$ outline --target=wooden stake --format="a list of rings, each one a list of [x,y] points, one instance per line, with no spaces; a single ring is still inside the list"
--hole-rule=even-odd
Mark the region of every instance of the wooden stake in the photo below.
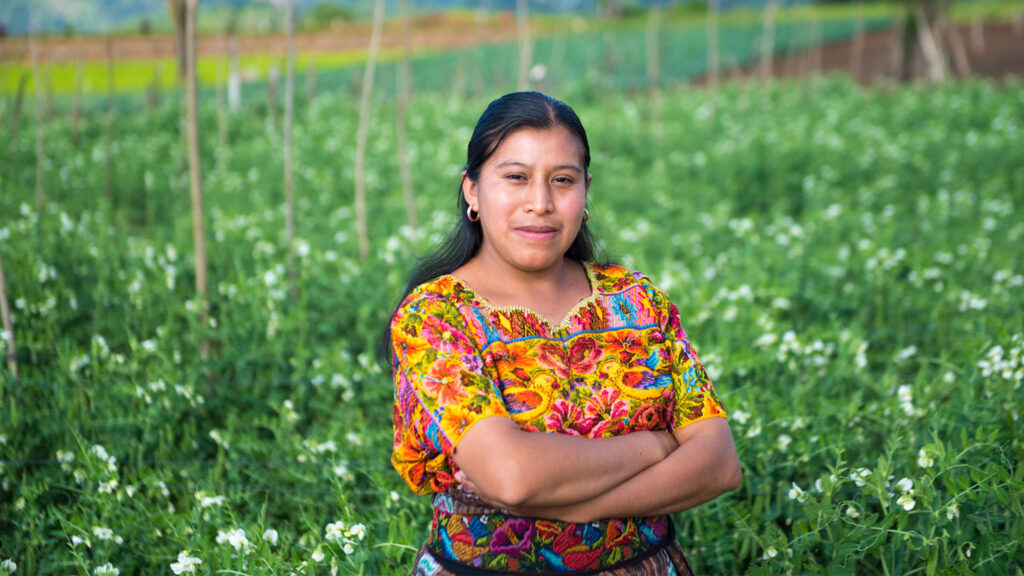
[[[958,77],[962,79],[969,77],[972,73],[966,47],[958,28],[954,23],[946,23],[945,27],[948,39],[953,55],[953,60],[957,70]]]
[[[19,369],[18,365],[13,321],[11,315],[5,277],[3,271],[2,257],[0,258],[0,317],[2,317],[2,325],[6,343],[6,359],[9,370],[15,380],[19,379]]]
[[[716,90],[719,82],[720,68],[719,27],[718,22],[719,0],[709,0],[708,7],[707,30],[708,72],[709,86],[713,92]]]
[[[530,36],[528,18],[528,0],[516,0],[516,20],[518,36],[519,50],[519,71],[517,83],[517,89],[521,91],[529,89],[529,72],[532,65],[532,44],[530,40]]]
[[[208,328],[207,313],[207,301],[208,287],[203,200],[199,146],[198,105],[198,98],[196,64],[196,23],[198,0],[186,0],[186,66],[187,110],[188,114],[187,129],[191,191],[194,247],[195,252],[196,282],[200,328],[203,332]],[[200,340],[200,356],[205,362],[209,352],[209,345],[205,337]]]
[[[761,51],[760,74],[762,80],[765,81],[769,80],[772,74],[772,55],[774,46],[775,17],[777,10],[777,3],[771,0],[765,7]]]
[[[81,37],[76,37],[75,47],[76,59],[76,63],[75,80],[73,92],[72,117],[71,132],[73,145],[77,148],[78,144],[80,128],[82,88],[83,80],[83,68],[81,44]]]
[[[231,112],[236,112],[240,109],[241,101],[241,77],[240,72],[238,40],[234,31],[229,41],[230,65],[228,87],[228,107]]]
[[[294,107],[295,61],[294,20],[294,0],[286,0],[287,67],[285,102],[284,137],[284,178],[286,205],[286,227],[287,257],[286,267],[289,280],[290,295],[293,302],[298,300],[297,275],[295,261],[295,226],[294,222],[295,216],[292,134]]]
[[[857,17],[855,23],[855,29],[851,52],[850,65],[850,72],[854,80],[860,80],[861,73],[863,66],[864,32],[864,7],[863,2],[858,2],[857,7]]]
[[[979,19],[975,19],[972,24],[971,31],[971,51],[977,54],[983,53],[985,48],[984,39],[984,27],[983,22]]]
[[[112,142],[112,136],[114,124],[114,84],[115,80],[114,63],[113,40],[112,36],[108,35],[106,41],[106,52],[108,68],[108,89],[105,144],[105,189],[106,197],[113,207]]]
[[[402,55],[400,64],[397,68],[396,137],[397,135],[397,154],[401,177],[403,196],[408,224],[412,230],[414,234],[418,233],[418,221],[407,150],[406,121],[406,113],[410,97],[410,45],[408,16],[408,0],[400,0],[399,16],[401,29]]]
[[[24,72],[20,77],[11,117],[11,131],[10,146],[13,151],[15,147],[18,139],[20,126],[20,118],[24,96],[29,76],[28,72]]]
[[[36,191],[35,204],[37,217],[41,220],[43,215],[44,195],[44,167],[45,159],[44,140],[43,89],[40,79],[37,47],[35,41],[34,35],[30,34],[29,39],[30,55],[32,63],[35,98],[36,147],[37,164],[36,169]]]
[[[355,209],[357,220],[357,230],[360,258],[364,260],[369,257],[369,245],[365,195],[365,160],[371,98],[373,89],[374,73],[384,14],[384,0],[375,0],[372,32],[368,56],[362,85],[359,124],[357,136],[357,145],[355,161]]]

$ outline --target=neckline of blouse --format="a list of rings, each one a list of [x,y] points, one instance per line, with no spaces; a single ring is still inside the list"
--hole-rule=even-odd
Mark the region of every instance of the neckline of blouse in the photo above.
[[[518,305],[493,305],[484,297],[477,292],[463,280],[451,274],[445,274],[442,278],[446,277],[450,279],[472,295],[471,304],[485,309],[492,312],[513,312],[517,311],[532,316],[547,326],[550,332],[563,331],[571,327],[569,323],[579,311],[595,301],[600,294],[599,284],[594,277],[590,262],[581,262],[591,290],[591,294],[577,302],[565,315],[557,325],[553,325],[546,317],[526,306]]]

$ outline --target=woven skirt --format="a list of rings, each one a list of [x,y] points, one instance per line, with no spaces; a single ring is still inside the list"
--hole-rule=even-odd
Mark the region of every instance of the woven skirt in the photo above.
[[[674,539],[663,548],[645,558],[616,567],[596,571],[564,573],[550,572],[542,576],[549,576],[578,574],[585,574],[589,576],[694,576],[679,544]],[[469,567],[455,571],[449,569],[442,565],[426,548],[421,548],[415,559],[412,576],[464,576],[470,574],[485,576],[496,576],[502,574],[515,574],[488,570],[476,569]],[[529,573],[538,576],[537,573]]]

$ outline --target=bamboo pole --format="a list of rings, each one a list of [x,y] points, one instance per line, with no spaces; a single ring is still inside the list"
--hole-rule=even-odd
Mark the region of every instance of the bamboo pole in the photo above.
[[[44,137],[43,94],[43,87],[40,80],[38,48],[35,41],[34,35],[30,33],[29,44],[35,95],[35,108],[34,112],[36,128],[36,185],[35,206],[37,217],[42,219],[44,200],[44,166],[45,160]]]
[[[218,170],[222,172],[226,170],[226,163],[228,155],[228,117],[226,109],[225,94],[225,86],[228,74],[225,74],[225,67],[227,54],[229,51],[228,43],[225,36],[221,36],[220,42],[225,49],[225,57],[219,58],[218,60],[216,84],[216,94],[218,129],[218,137],[217,160]]]
[[[709,0],[707,24],[707,41],[709,85],[712,91],[716,91],[719,82],[720,68],[719,26],[718,24],[719,0]]]
[[[532,64],[532,44],[530,40],[529,24],[528,19],[528,0],[516,0],[516,19],[519,48],[519,70],[517,84],[517,89],[521,91],[529,89],[529,71]]]
[[[293,126],[295,73],[294,0],[287,0],[286,4],[287,64],[285,99],[284,140],[284,179],[286,203],[286,212],[287,272],[289,279],[289,286],[290,296],[293,302],[298,300],[297,275],[295,261],[295,211],[293,165]]]
[[[972,23],[970,37],[971,51],[977,54],[983,53],[985,49],[984,34],[984,25],[980,18],[976,18]]]
[[[14,329],[10,308],[5,278],[3,271],[2,257],[0,260],[0,317],[2,317],[2,325],[6,343],[6,359],[8,368],[14,379],[19,379],[19,374]]]
[[[855,28],[850,60],[850,72],[854,80],[859,80],[863,69],[864,29],[864,6],[863,1],[857,3],[857,16],[855,22]]]
[[[761,48],[760,73],[761,78],[764,82],[770,79],[772,72],[772,55],[774,47],[775,18],[777,10],[777,3],[771,0],[765,7]]]
[[[74,87],[73,92],[72,115],[71,132],[73,145],[77,148],[79,139],[80,127],[82,90],[83,78],[83,66],[81,44],[81,37],[77,36],[75,44],[76,66]]]
[[[947,22],[945,27],[949,43],[952,50],[954,64],[955,64],[958,76],[962,79],[967,78],[973,74],[968,56],[966,46],[955,23],[951,23]]]
[[[236,33],[232,30],[229,42],[229,68],[228,95],[228,107],[231,112],[236,112],[240,109],[241,103],[241,74],[240,72],[238,40]]]
[[[23,72],[20,78],[14,102],[11,118],[11,129],[10,146],[13,151],[15,147],[18,139],[20,127],[20,119],[26,87],[28,82],[29,74]]]
[[[106,118],[105,141],[105,191],[107,199],[113,204],[112,143],[112,136],[114,124],[114,84],[115,80],[114,61],[113,40],[112,36],[108,35],[106,41],[106,51],[108,74],[107,113]]]
[[[400,65],[396,68],[397,74],[396,131],[397,143],[397,154],[401,177],[403,196],[407,218],[407,222],[414,234],[418,233],[418,221],[407,149],[406,120],[406,113],[410,98],[410,40],[408,16],[408,0],[400,0],[399,15],[401,31],[402,53]]]
[[[360,258],[364,260],[369,256],[369,245],[365,196],[365,162],[370,106],[373,88],[375,65],[379,46],[384,13],[384,0],[375,0],[373,18],[373,24],[370,44],[361,93],[359,125],[357,135],[357,145],[355,161],[355,209],[357,220],[357,230]]]
[[[196,287],[198,302],[199,325],[204,332],[208,328],[207,315],[207,296],[208,292],[207,263],[200,158],[199,147],[198,104],[196,62],[196,24],[198,0],[186,0],[186,55],[187,129],[192,208],[193,231],[196,273]],[[200,355],[203,360],[207,359],[209,351],[208,342],[203,337],[200,342]]]

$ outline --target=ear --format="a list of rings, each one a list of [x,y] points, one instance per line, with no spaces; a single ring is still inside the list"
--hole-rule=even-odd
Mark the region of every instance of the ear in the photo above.
[[[586,178],[586,184],[585,188],[589,193],[589,189],[592,181],[593,176],[592,174],[588,172]]]
[[[478,211],[479,206],[478,201],[478,193],[476,183],[468,177],[467,172],[463,169],[461,187],[463,194],[463,196],[469,206],[473,207],[474,211]]]

